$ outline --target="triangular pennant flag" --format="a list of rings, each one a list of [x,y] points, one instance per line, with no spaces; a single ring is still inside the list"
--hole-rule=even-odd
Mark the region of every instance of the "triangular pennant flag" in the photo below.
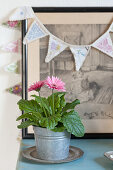
[[[107,32],[104,34],[91,45],[93,47],[108,55],[109,56],[113,57],[113,46],[112,41],[110,37],[109,32]]]
[[[19,74],[21,72],[20,69],[20,61],[16,61],[18,62],[14,62],[4,67],[4,70],[8,72],[13,73]]]
[[[86,45],[88,46],[76,46],[70,47],[70,49],[73,54],[75,60],[76,66],[76,70],[79,71],[79,70],[83,64],[86,58],[86,56],[87,56],[90,49],[90,46]]]
[[[34,21],[30,27],[23,41],[24,44],[26,44],[35,40],[46,36],[48,34],[45,32],[44,31],[39,24],[35,21]]]
[[[10,16],[9,20],[12,21],[22,20],[30,18],[33,18],[34,17],[34,13],[31,7],[25,6],[21,7],[20,7],[16,9],[14,13]]]
[[[17,41],[10,42],[1,46],[1,50],[6,51],[4,52],[9,52],[16,53],[21,52],[21,40],[15,40]]]
[[[14,94],[18,96],[21,96],[22,94],[22,87],[21,83],[15,85],[14,86],[7,89],[5,90],[8,92],[12,94]]]
[[[21,22],[19,21],[8,21],[3,23],[2,24],[2,25],[12,29],[15,29],[20,30],[21,26]]]
[[[108,30],[109,32],[113,32],[113,22],[112,22]]]
[[[47,55],[45,59],[45,62],[47,62],[51,61],[54,57],[58,55],[68,47],[68,45],[67,45],[58,39],[54,37],[50,36],[49,40],[48,51]]]

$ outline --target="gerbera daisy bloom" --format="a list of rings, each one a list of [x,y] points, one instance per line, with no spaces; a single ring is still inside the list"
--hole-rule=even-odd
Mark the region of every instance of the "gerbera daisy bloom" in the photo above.
[[[30,86],[28,90],[29,92],[32,91],[38,91],[38,93],[43,85],[44,87],[45,81],[39,81]]]
[[[52,77],[51,79],[48,75],[48,77],[45,81],[45,83],[50,89],[54,89],[58,91],[66,91],[64,85],[65,87],[65,83],[62,81],[60,81],[62,80],[56,77],[52,76]]]

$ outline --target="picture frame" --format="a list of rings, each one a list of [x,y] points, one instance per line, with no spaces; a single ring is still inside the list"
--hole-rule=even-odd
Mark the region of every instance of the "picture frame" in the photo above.
[[[64,15],[65,17],[66,13],[68,18],[69,14],[72,15],[77,14],[77,15],[81,18],[77,20],[77,16],[75,15],[76,19],[79,24],[81,24],[81,19],[84,14],[87,14],[87,16],[89,19],[90,22],[95,22],[94,23],[95,25],[97,21],[99,25],[100,23],[100,21],[98,17],[99,14],[104,14],[102,15],[106,17],[105,18],[101,17],[103,18],[102,24],[110,24],[111,20],[111,16],[113,13],[113,8],[111,7],[33,7],[33,11],[38,14],[42,14],[40,15],[43,21],[43,19],[45,14],[49,14],[46,16],[50,16],[47,18],[51,18],[50,15],[53,14],[55,14],[52,16],[58,15],[56,14]],[[22,97],[23,99],[27,99],[29,98],[28,89],[28,84],[34,82],[30,80],[30,83],[28,83],[29,81],[29,76],[31,72],[28,68],[29,68],[29,61],[31,65],[32,59],[29,58],[29,53],[32,54],[30,50],[30,48],[34,49],[33,55],[35,55],[37,49],[38,52],[39,50],[39,42],[37,41],[35,46],[35,42],[27,45],[22,45],[22,90],[23,88]],[[100,139],[105,138],[113,138],[113,131],[112,126],[108,128],[110,128],[110,132],[107,132],[103,130],[101,134],[99,131],[99,133],[95,132],[96,130],[91,133],[92,132],[85,133],[84,137],[80,138],[81,139],[85,139],[89,138],[92,139],[96,138]],[[34,134],[30,132],[28,128],[22,130],[22,138],[25,139],[32,139],[34,138]],[[22,20],[22,40],[23,40],[28,30],[29,22],[28,20],[24,20],[23,22]],[[38,66],[37,69],[39,70],[33,69],[35,68],[31,66],[32,69],[37,72],[37,71],[41,70],[39,68],[39,59],[36,58],[35,63],[37,62]],[[32,80],[35,80],[36,78],[37,77],[32,75],[31,77],[33,77]],[[92,21],[91,20],[91,16],[97,16],[93,18]],[[87,21],[83,20],[83,24],[85,24],[85,22]],[[72,134],[72,139],[77,137],[74,137]],[[89,121],[90,122],[91,122],[90,118]],[[110,120],[111,122],[112,124],[112,120]],[[37,76],[40,77],[40,75]],[[24,121],[26,120],[21,120]],[[90,17],[88,17],[89,15]],[[46,24],[47,26],[47,23]],[[105,120],[106,122],[106,119]]]

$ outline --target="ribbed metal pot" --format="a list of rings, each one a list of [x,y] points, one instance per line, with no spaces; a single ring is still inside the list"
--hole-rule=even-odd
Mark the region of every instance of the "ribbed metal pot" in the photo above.
[[[38,156],[40,159],[49,160],[61,160],[67,158],[69,154],[70,137],[70,133],[66,132],[68,131],[60,132],[55,132],[51,131],[46,128],[43,128],[34,126],[33,128],[34,130],[35,139],[36,147],[38,155]]]

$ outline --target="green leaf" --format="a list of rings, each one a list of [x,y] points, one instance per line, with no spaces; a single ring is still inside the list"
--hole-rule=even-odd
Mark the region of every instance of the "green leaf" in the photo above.
[[[58,95],[60,97],[65,95],[67,93],[65,92],[58,92],[54,93],[54,95]]]
[[[65,128],[63,124],[64,123],[58,122],[58,125],[53,129],[52,130],[52,131],[57,132],[64,132]]]
[[[28,113],[26,113],[22,115],[17,118],[16,121],[20,121],[19,120],[27,118],[28,119],[32,120],[33,118],[31,117],[33,116]]]
[[[66,104],[64,96],[65,94],[61,96],[60,101],[60,106],[57,110],[56,113],[61,114],[62,114],[63,108],[63,106],[64,108]]]
[[[17,121],[23,119],[29,119],[32,123],[33,121],[33,125],[39,125],[39,121],[41,118],[41,114],[39,113],[34,113],[28,114],[30,113],[24,113],[24,114],[20,116],[16,119]]]
[[[53,107],[53,94],[54,96],[54,113],[57,113],[55,114],[59,113],[58,114],[62,112],[62,107],[64,107],[66,103],[65,100],[64,95],[65,97],[66,92],[57,92],[55,93],[54,93],[50,96],[48,98],[49,105],[50,105],[52,109]]]
[[[31,97],[34,97],[38,104],[39,103],[40,105],[40,97],[36,95],[31,95]]]
[[[74,109],[76,105],[80,104],[80,101],[77,99],[75,100],[71,103],[66,103],[65,107],[63,108],[63,112],[65,112],[70,109]]]
[[[35,112],[31,114],[33,115],[31,116],[35,117],[36,120],[40,120],[43,115],[39,113]]]
[[[51,96],[54,94],[55,98],[57,96],[61,97],[60,98],[66,94],[66,92],[58,92],[51,94],[49,97],[53,97]]]
[[[65,95],[61,96],[60,107],[65,107],[66,103],[64,96]]]
[[[73,109],[73,111],[71,111],[67,113],[65,113],[62,117],[61,121],[66,129],[67,129],[67,131],[71,133],[77,137],[81,137],[84,136],[84,127],[77,112],[76,113]]]
[[[47,98],[49,99],[47,99],[49,104],[51,107],[52,109],[53,107],[53,97],[54,99],[54,108],[53,113],[55,113],[56,109],[60,107],[60,97],[58,95],[54,95],[54,92],[52,95]]]
[[[64,126],[60,127],[56,127],[53,129],[52,130],[52,131],[57,132],[64,132],[65,128]]]
[[[62,120],[61,119],[61,115],[59,114],[52,114],[54,115],[50,115],[50,116],[46,118],[46,117],[41,118],[39,121],[39,123],[41,127],[45,127],[49,129],[54,129],[55,127],[58,123],[58,121]]]
[[[33,98],[34,96],[36,101],[39,105],[40,103],[40,105],[42,109],[46,109],[46,111],[50,114],[52,114],[52,110],[50,106],[49,105],[48,100],[46,98],[34,95],[32,95]]]
[[[27,100],[21,99],[17,104],[19,105],[19,109],[25,112],[26,113],[30,113],[37,112],[41,113],[42,111],[39,104],[35,101],[33,100]]]
[[[31,125],[34,125],[36,123],[29,121],[31,120],[28,120],[24,122],[21,122],[21,124],[17,126],[19,129],[26,128]]]

